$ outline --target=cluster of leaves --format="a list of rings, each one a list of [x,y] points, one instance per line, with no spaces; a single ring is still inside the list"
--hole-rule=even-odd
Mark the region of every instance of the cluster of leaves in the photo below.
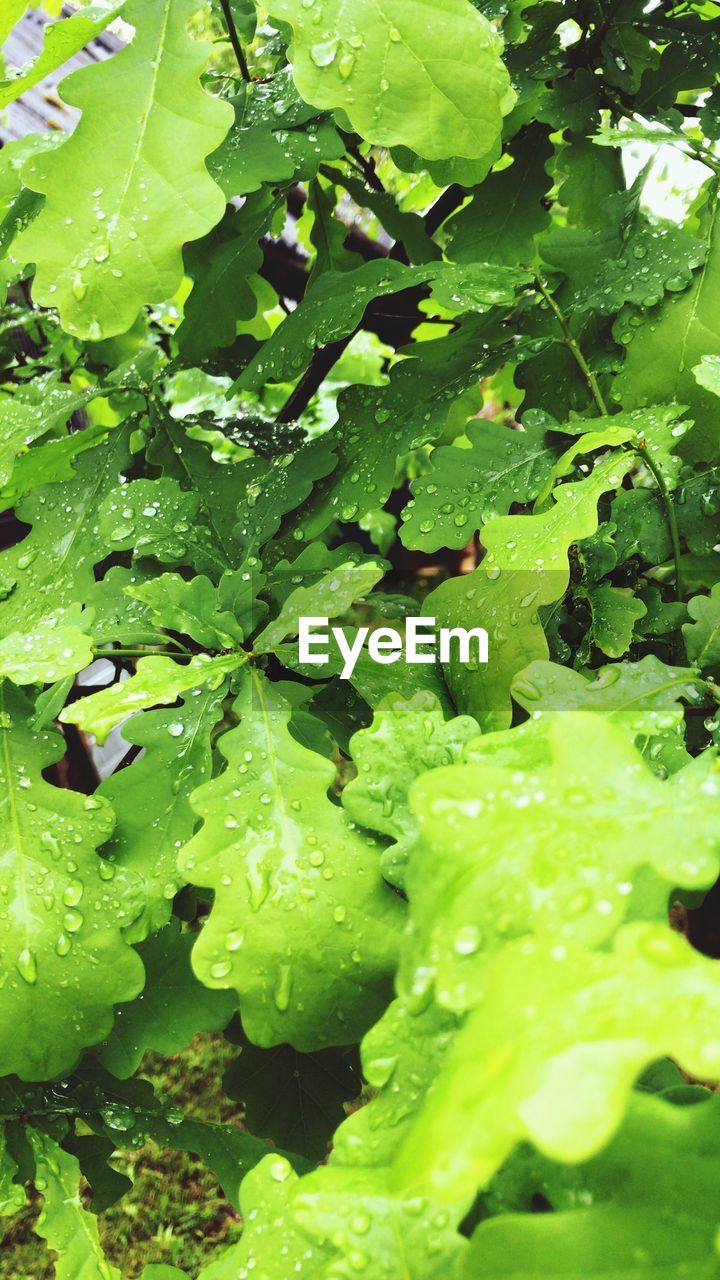
[[[57,1256],[58,1280],[115,1280],[92,1214],[117,1200],[127,1185],[109,1163],[114,1151],[151,1141],[200,1155],[246,1220],[242,1240],[212,1260],[203,1280],[396,1280],[716,1275],[719,1101],[704,1084],[720,1078],[718,961],[691,944],[688,924],[720,872],[720,769],[717,752],[720,657],[720,157],[720,10],[714,0],[647,6],[627,0],[384,0],[219,0],[126,0],[57,18],[33,64],[3,69],[0,103],[5,108],[120,18],[121,50],[64,78],[60,95],[81,114],[73,133],[22,136],[0,152],[0,283],[8,298],[0,331],[0,493],[4,549],[0,555],[0,1214],[18,1211],[31,1183],[45,1204],[37,1229]],[[491,661],[377,665],[363,648],[348,683],[335,659],[318,668],[300,660],[299,617],[326,616],[353,638],[423,611],[445,627],[487,627]],[[222,1087],[244,1109],[245,1127],[217,1126],[167,1105],[138,1073],[146,1050],[175,1054],[197,1034],[225,1029],[240,1052]],[[24,17],[23,0],[4,0],[0,38]],[[180,1276],[174,1267],[149,1266],[147,1280]]]

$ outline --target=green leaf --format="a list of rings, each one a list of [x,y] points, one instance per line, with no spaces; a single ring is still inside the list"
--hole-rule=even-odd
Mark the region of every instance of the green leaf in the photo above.
[[[254,650],[259,653],[276,648],[288,635],[298,635],[300,619],[306,617],[319,617],[336,618],[346,613],[354,602],[366,596],[385,574],[383,566],[371,561],[359,564],[349,561],[341,564],[319,577],[314,573],[308,585],[303,584],[293,589],[285,599],[278,614],[254,640]]]
[[[121,427],[110,434],[106,441],[80,456],[75,477],[68,481],[37,488],[20,506],[17,513],[21,520],[33,526],[29,534],[14,547],[0,555],[0,579],[9,585],[8,597],[0,605],[0,629],[5,633],[15,630],[26,632],[35,624],[57,611],[88,602],[95,585],[93,566],[107,555],[107,548],[98,536],[98,513],[106,495],[117,485],[120,472],[128,463],[128,431]]]
[[[635,924],[621,929],[612,952],[575,951],[550,942],[520,942],[508,947],[485,969],[484,998],[463,1028],[414,1128],[398,1154],[394,1172],[395,1188],[457,1203],[485,1184],[518,1142],[526,1138],[552,1158],[572,1163],[594,1156],[618,1129],[640,1070],[660,1056],[672,1056],[699,1079],[720,1074],[718,1043],[707,1039],[704,1028],[720,1015],[716,963],[692,950],[686,940],[663,925]],[[444,1151],[452,1151],[452,1160],[437,1158]],[[693,1008],[693,1018],[676,1011]]]
[[[471,447],[441,446],[432,452],[430,469],[412,483],[413,500],[404,508],[401,540],[405,546],[429,552],[444,547],[462,548],[473,533],[494,516],[507,514],[512,504],[533,501],[552,471],[557,456],[546,442],[546,423],[531,418],[522,431],[515,431],[493,421],[471,421],[465,431]]]
[[[0,43],[4,44],[7,37],[15,25],[23,15],[27,7],[27,0],[7,0],[3,7],[3,11],[0,15]]]
[[[14,76],[0,81],[0,111],[42,81],[99,35],[117,16],[123,0],[113,8],[104,9],[88,7],[80,12],[45,27],[43,48],[29,68]]]
[[[581,1275],[591,1280],[649,1280],[657,1274],[680,1275],[690,1267],[696,1276],[711,1276],[717,1267],[717,1164],[714,1158],[720,1119],[716,1098],[706,1096],[706,1101],[691,1107],[674,1106],[653,1097],[635,1096],[623,1125],[611,1144],[592,1161],[570,1171],[535,1159],[528,1180],[556,1212],[504,1214],[481,1223],[474,1232],[463,1275],[491,1280],[514,1280],[531,1275],[534,1280],[558,1280]],[[519,1259],[531,1259],[531,1272]]]
[[[441,705],[432,693],[422,692],[406,701],[390,693],[377,706],[371,727],[356,732],[349,746],[359,774],[343,791],[343,806],[353,819],[361,825],[392,838],[393,842],[383,855],[382,869],[386,879],[399,888],[404,888],[406,860],[417,837],[418,822],[408,803],[408,793],[412,782],[427,771],[462,760],[465,747],[479,732],[478,723],[468,716],[459,716],[446,721]]]
[[[455,1280],[459,1275],[458,1264],[467,1246],[444,1208],[413,1195],[394,1195],[385,1170],[323,1167],[298,1180],[287,1161],[270,1156],[243,1182],[241,1206],[249,1226],[241,1242],[231,1253],[202,1273],[202,1280],[224,1280],[245,1270],[276,1280],[284,1280],[282,1266],[292,1265],[292,1274],[306,1280],[321,1276],[361,1274],[372,1265],[374,1280],[393,1280],[400,1275],[419,1280]],[[283,1257],[278,1258],[277,1238],[282,1238]]]
[[[290,68],[285,66],[264,80],[242,85],[237,95],[231,101],[235,111],[235,124],[219,148],[208,160],[208,169],[228,199],[256,191],[265,183],[275,184],[284,181],[313,178],[321,163],[338,159],[344,154],[345,146],[330,116],[323,116],[301,99],[294,85]]]
[[[614,394],[627,410],[664,400],[685,403],[696,425],[687,442],[687,449],[699,457],[716,447],[719,417],[717,397],[697,384],[693,371],[710,347],[717,348],[720,343],[717,301],[720,289],[720,229],[717,197],[711,196],[703,213],[702,229],[706,255],[704,266],[695,276],[691,288],[650,310],[635,329],[621,373],[615,380]]]
[[[475,762],[435,770],[414,782],[409,801],[419,821],[422,839],[409,859],[406,881],[412,907],[413,939],[403,959],[399,988],[406,994],[434,985],[440,1003],[461,1012],[481,997],[488,954],[507,938],[536,935],[567,945],[601,946],[631,913],[664,914],[668,895],[675,886],[707,888],[714,880],[718,863],[716,766],[709,762],[710,773],[694,764],[663,782],[640,756],[623,724],[586,712],[561,712],[512,732],[478,738],[469,753]],[[502,862],[492,856],[497,848],[505,850]]]
[[[472,199],[448,225],[450,236],[447,253],[452,260],[460,262],[495,262],[511,266],[532,261],[535,257],[534,237],[546,228],[551,218],[541,203],[551,183],[545,167],[553,152],[545,129],[530,128],[517,141],[512,150],[513,165],[491,174],[478,189]]]
[[[79,1276],[84,1280],[121,1280],[121,1273],[108,1263],[100,1243],[97,1218],[83,1207],[80,1192],[80,1169],[77,1159],[62,1149],[50,1136],[34,1128],[27,1131],[36,1162],[36,1186],[43,1194],[44,1206],[35,1228],[57,1255],[55,1274],[58,1280],[75,1280]]]
[[[380,10],[371,0],[359,0],[351,7],[339,0],[305,6],[298,0],[271,0],[270,14],[292,24],[294,39],[291,51],[294,78],[302,98],[318,107],[344,110],[354,130],[371,142],[385,146],[406,145],[429,159],[443,159],[452,155],[476,159],[493,150],[500,135],[503,116],[515,101],[508,74],[501,61],[502,42],[494,27],[465,0],[446,0],[441,14],[425,0],[388,0]]]
[[[720,395],[720,356],[714,355],[704,355],[699,364],[693,368],[693,373],[698,384],[715,395]]]
[[[183,665],[168,656],[150,656],[139,659],[134,676],[126,681],[114,684],[65,708],[60,717],[63,723],[75,724],[84,731],[93,733],[99,743],[103,744],[109,732],[127,716],[151,707],[171,704],[188,691],[207,687],[217,689],[226,675],[235,670],[247,660],[243,652],[212,656],[199,654]]]
[[[20,388],[13,394],[3,393],[0,397],[0,485],[6,487],[10,479],[19,454],[38,438],[64,425],[74,411],[82,408],[98,394],[98,388],[93,388],[80,393],[73,392],[69,386],[57,383],[53,375],[47,380],[38,380],[37,390],[33,386],[29,393]]]
[[[604,654],[613,658],[619,658],[628,652],[632,642],[635,625],[647,612],[645,604],[635,596],[629,588],[616,587],[608,583],[603,583],[588,590],[586,595],[592,614],[591,632],[592,640]]]
[[[58,612],[36,623],[32,630],[23,633],[13,632],[0,640],[0,678],[8,678],[18,685],[54,682],[75,674],[91,664],[94,656],[91,641],[80,625],[70,621],[64,623],[62,613]]]
[[[180,869],[193,883],[215,890],[214,906],[193,952],[194,971],[210,987],[235,988],[240,999],[244,1029],[253,1042],[267,1048],[286,1041],[302,1052],[354,1042],[377,1015],[387,997],[403,916],[400,900],[384,885],[379,872],[379,848],[359,833],[326,794],[335,772],[331,762],[299,745],[288,732],[290,705],[255,671],[247,680],[234,708],[241,724],[220,739],[219,747],[229,766],[216,778],[197,789],[192,802],[204,824],[180,855]]]
[[[231,345],[236,338],[238,321],[254,318],[258,302],[247,279],[261,267],[263,257],[259,239],[268,232],[273,218],[281,203],[279,199],[269,200],[264,194],[248,199],[240,211],[231,210],[210,236],[188,247],[184,253],[186,271],[194,280],[193,290],[184,306],[184,318],[177,331],[177,343],[184,359],[189,364],[198,363],[211,352]]]
[[[168,711],[147,712],[123,726],[123,737],[130,745],[144,748],[142,757],[103,781],[99,790],[111,803],[117,817],[114,831],[104,853],[114,864],[128,869],[143,887],[143,910],[125,934],[132,942],[151,934],[168,922],[173,898],[183,885],[177,869],[178,851],[194,832],[197,820],[190,804],[190,794],[211,775],[211,735],[222,714],[222,703],[228,688],[224,681],[215,689],[212,684],[186,692],[184,702]]]
[[[701,670],[711,672],[714,676],[720,661],[720,584],[715,584],[712,589],[710,595],[697,595],[688,602],[688,612],[693,622],[682,625],[682,629],[688,659]]]
[[[322,438],[334,444],[338,461],[331,476],[317,485],[309,502],[297,512],[297,529],[307,541],[319,536],[332,522],[357,520],[386,501],[392,489],[397,457],[439,436],[458,397],[501,364],[497,327],[491,319],[482,318],[463,323],[453,335],[402,350],[406,357],[395,367],[388,385],[380,387],[352,387],[342,393],[337,404],[342,427]]]
[[[139,479],[122,484],[107,495],[99,511],[99,535],[116,551],[131,549],[138,556],[152,556],[164,563],[184,563],[187,559],[199,570],[208,569],[218,575],[227,567],[225,558],[215,545],[208,529],[196,520],[201,503],[198,496],[181,488],[177,481],[168,476],[153,480]]]
[[[18,260],[36,263],[34,298],[42,306],[57,307],[65,330],[94,341],[127,331],[144,304],[163,301],[174,294],[182,280],[182,245],[207,233],[222,217],[225,201],[220,190],[208,174],[203,160],[218,146],[233,121],[231,106],[203,90],[199,79],[207,59],[208,45],[190,39],[185,26],[197,6],[194,0],[126,0],[122,18],[136,28],[133,41],[109,60],[79,70],[63,82],[63,100],[82,111],[81,121],[70,138],[57,150],[28,162],[22,171],[25,184],[45,196],[45,203],[33,223],[20,236],[13,251]],[[108,131],[108,102],[113,104],[112,128]]]
[[[225,573],[216,587],[206,576],[198,575],[188,580],[175,573],[166,573],[126,590],[132,597],[150,606],[152,619],[156,626],[187,635],[207,649],[238,648],[264,611],[264,606],[255,599],[254,592],[258,586],[248,571],[236,570]]]
[[[609,665],[596,672],[580,672],[546,661],[533,662],[519,674],[512,684],[512,696],[522,707],[533,713],[537,711],[590,710],[615,718],[627,718],[631,724],[637,716],[640,724],[644,723],[646,712],[662,712],[677,708],[680,697],[692,704],[700,701],[703,683],[695,669],[669,666],[653,655],[648,655],[638,662],[625,662]]]
[[[508,727],[511,718],[510,683],[527,662],[548,657],[547,641],[538,619],[538,608],[562,599],[569,583],[569,545],[589,536],[597,527],[597,503],[604,491],[617,488],[634,461],[630,455],[612,455],[598,464],[587,480],[555,488],[553,508],[535,515],[496,517],[486,525],[482,534],[487,556],[473,574],[446,582],[429,596],[423,609],[445,627],[482,625],[489,633],[489,665],[462,665],[457,658],[445,670],[449,685],[459,708],[474,715],[484,729]]]
[[[111,428],[103,424],[99,424],[59,439],[51,439],[26,451],[15,458],[11,478],[0,490],[0,509],[18,506],[24,496],[42,485],[74,479],[76,474],[74,464],[76,458],[85,451],[92,448],[107,435]]]
[[[334,1130],[345,1117],[344,1103],[355,1099],[362,1087],[350,1054],[335,1048],[312,1054],[301,1054],[287,1044],[270,1049],[258,1049],[240,1032],[241,1053],[223,1077],[223,1092],[244,1104],[246,1122],[252,1132],[272,1140],[277,1146],[295,1151],[319,1162],[324,1158]]]
[[[667,293],[680,293],[691,284],[694,271],[704,263],[707,253],[707,244],[682,229],[669,226],[656,226],[645,219],[637,219],[632,222],[628,233],[622,236],[617,257],[609,257],[573,294],[571,304],[573,310],[592,310],[602,315],[616,315],[627,302],[641,308],[655,307]],[[543,257],[554,266],[564,269],[564,247],[567,240],[575,253],[585,245],[590,264],[595,258],[592,249],[593,233],[555,231],[543,241]],[[623,336],[629,330],[622,328]]]
[[[137,889],[130,876],[98,858],[96,848],[112,830],[112,812],[107,802],[48,784],[41,772],[62,755],[62,741],[57,734],[33,733],[26,722],[32,706],[7,683],[0,688],[3,786],[2,823],[6,853],[3,880],[7,916],[2,922],[2,988],[0,992],[0,1072],[28,1079],[46,1079],[72,1068],[82,1048],[106,1036],[112,1024],[112,1005],[135,998],[142,986],[142,963],[122,938],[121,930],[138,912]]]
[[[172,922],[139,945],[138,952],[145,966],[146,979],[144,989],[139,999],[119,1007],[111,1035],[94,1053],[105,1068],[120,1079],[131,1077],[140,1065],[144,1055],[149,1049],[169,1057],[187,1047],[196,1034],[222,1030],[232,1017],[235,1001],[230,993],[209,990],[199,984],[191,969],[190,954],[195,939],[192,933],[181,934],[178,923]]]
[[[410,267],[391,259],[382,259],[361,265],[352,271],[325,271],[313,284],[306,297],[275,331],[233,385],[232,391],[257,390],[265,383],[289,381],[301,374],[308,360],[308,350],[337,340],[353,332],[370,302],[378,298],[424,284],[432,285],[432,293],[439,303],[456,311],[478,309],[482,311],[491,306],[512,303],[517,287],[531,279],[527,273],[514,267],[489,265],[475,262],[466,266],[449,263],[431,263],[426,266]]]
[[[26,1200],[24,1188],[15,1180],[18,1173],[18,1167],[6,1144],[5,1124],[0,1122],[0,1217],[9,1216],[18,1212],[24,1207]]]

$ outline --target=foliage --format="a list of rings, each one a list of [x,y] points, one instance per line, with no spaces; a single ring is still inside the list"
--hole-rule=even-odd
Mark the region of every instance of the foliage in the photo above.
[[[122,47],[60,81],[61,99],[80,113],[74,130],[16,138],[0,152],[0,511],[0,1214],[37,1237],[7,1275],[54,1270],[59,1280],[172,1280],[201,1269],[203,1280],[397,1280],[574,1280],[717,1274],[718,984],[716,893],[720,863],[720,467],[719,10],[713,0],[656,6],[474,0],[269,0],[126,0],[53,16],[34,62],[2,65],[0,107],[36,87],[113,22]],[[130,1171],[150,1158],[194,1188],[184,1209],[149,1192],[141,1216],[147,1241],[190,1225],[192,1249],[136,1252],[124,1229],[108,1248],[107,1214],[121,1214]],[[374,662],[368,637],[418,618],[488,632],[489,662],[455,646],[422,662]],[[337,652],[315,666],[301,647],[301,618],[327,618],[358,657],[347,681]],[[170,1076],[202,1075],[203,1107]],[[9,0],[0,18],[3,40],[27,7]]]

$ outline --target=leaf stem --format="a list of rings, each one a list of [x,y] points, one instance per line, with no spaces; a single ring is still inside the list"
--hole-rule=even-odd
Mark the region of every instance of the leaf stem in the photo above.
[[[594,373],[588,364],[576,340],[571,331],[567,318],[553,296],[549,291],[540,276],[536,274],[536,284],[538,290],[553,312],[563,333],[565,343],[581,371],[601,416],[608,416],[608,409]]]
[[[250,84],[251,78],[248,66],[235,24],[231,7],[231,0],[220,0],[229,38],[239,66],[242,77],[246,82]]]
[[[673,550],[676,582],[676,593],[678,600],[682,601],[684,592],[683,585],[679,531],[674,503],[661,470],[650,454],[645,440],[639,440],[635,446],[636,451],[655,479],[664,509]]]

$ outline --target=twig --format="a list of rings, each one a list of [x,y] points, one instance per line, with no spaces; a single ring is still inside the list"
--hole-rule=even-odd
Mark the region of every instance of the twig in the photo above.
[[[228,36],[237,60],[241,74],[244,80],[249,83],[251,78],[248,66],[242,46],[236,29],[232,12],[230,0],[220,0],[221,5],[228,33]]]
[[[594,373],[588,364],[577,341],[571,332],[568,320],[556,301],[545,285],[540,276],[536,276],[536,287],[553,312],[563,333],[565,343],[581,371],[601,416],[608,416],[608,410]]]

